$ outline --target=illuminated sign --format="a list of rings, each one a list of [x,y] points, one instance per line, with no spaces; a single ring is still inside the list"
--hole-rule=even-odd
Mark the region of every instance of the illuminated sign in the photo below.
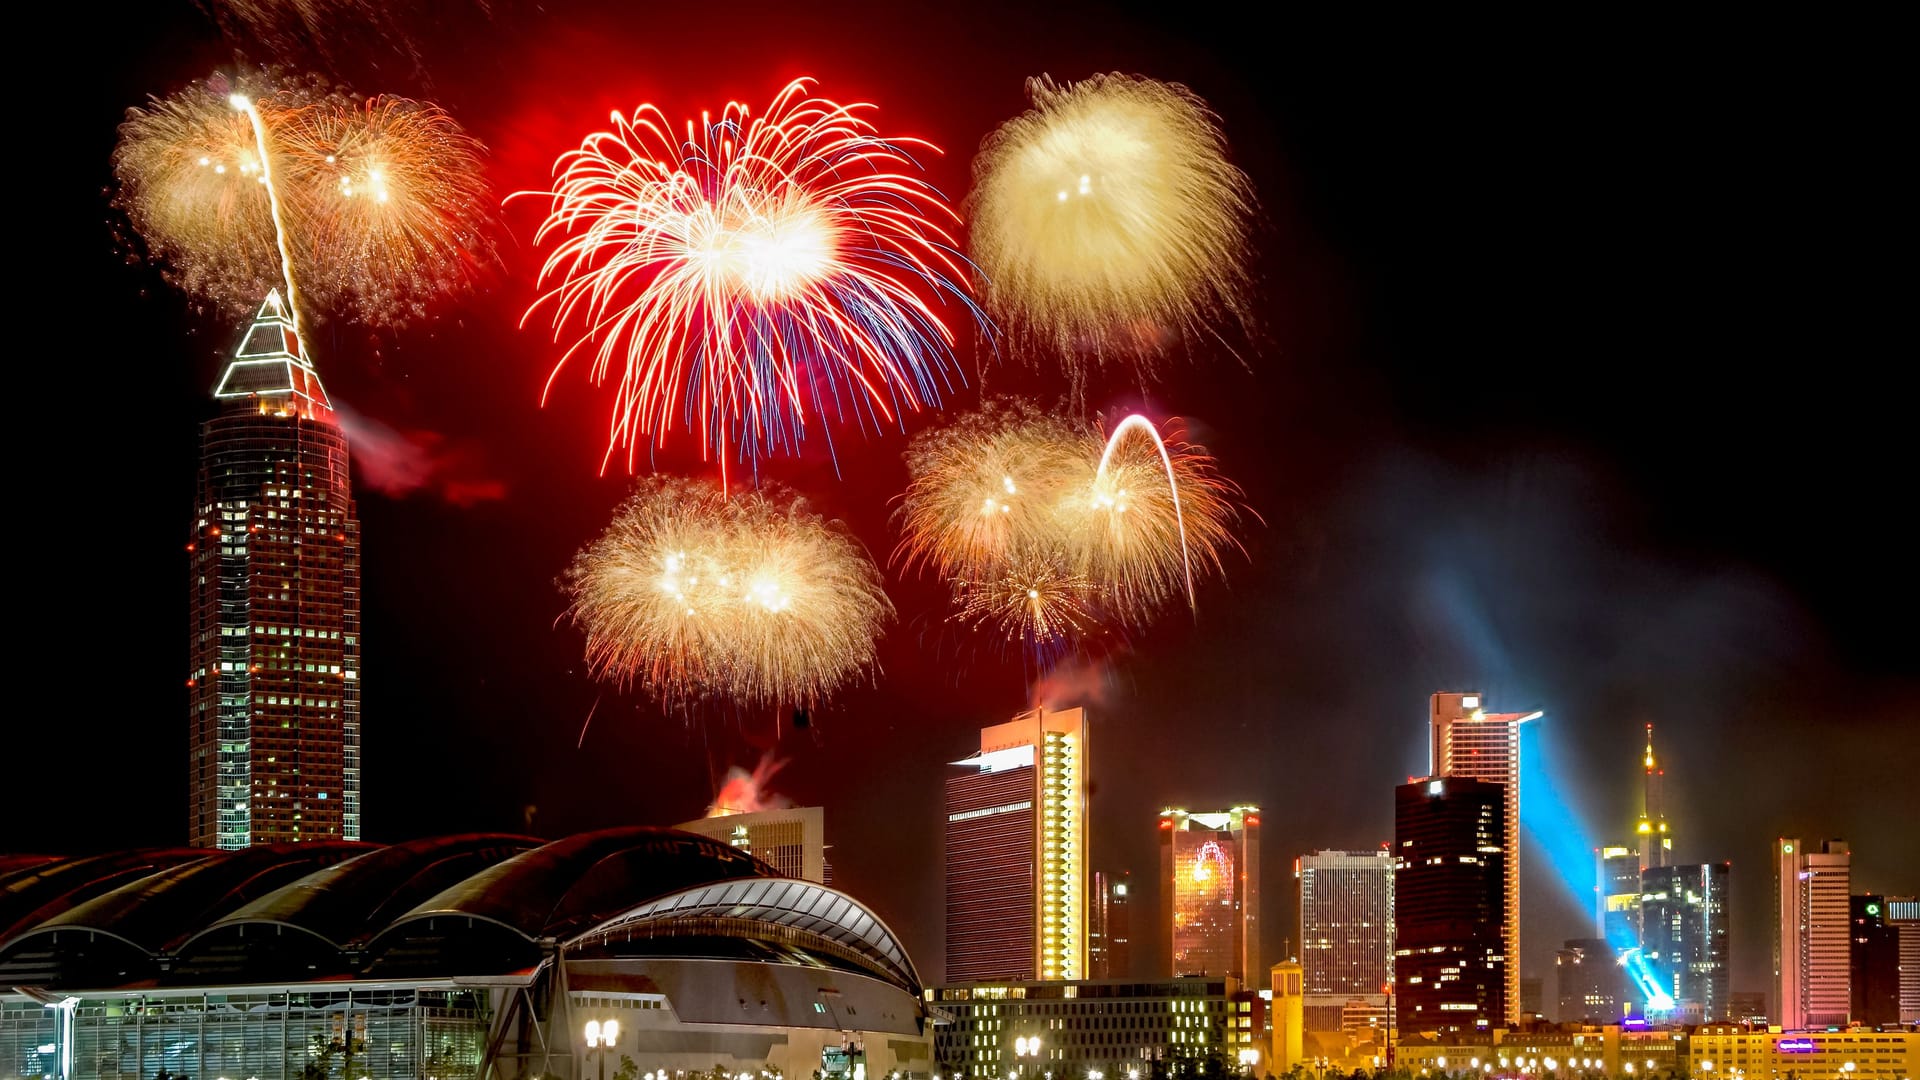
[[[1812,1039],[1788,1039],[1776,1042],[1776,1050],[1783,1052],[1811,1052],[1816,1048]]]
[[[1865,906],[1866,914],[1870,916],[1878,916],[1881,911],[1880,905],[1876,903],[1870,903]]]

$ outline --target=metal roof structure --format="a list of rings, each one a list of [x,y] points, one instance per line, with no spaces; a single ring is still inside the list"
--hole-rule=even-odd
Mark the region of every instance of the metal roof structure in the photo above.
[[[917,994],[921,985],[900,941],[869,909],[835,889],[785,877],[740,848],[675,829],[626,826],[547,842],[513,835],[480,834],[419,840],[385,847],[345,842],[286,844],[226,852],[209,850],[138,852],[24,863],[0,877],[0,986],[62,990],[529,976],[557,956],[672,955],[811,964],[860,971]]]

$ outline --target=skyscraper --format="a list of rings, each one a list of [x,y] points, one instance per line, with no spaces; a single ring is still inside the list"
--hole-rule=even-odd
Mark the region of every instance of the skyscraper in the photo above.
[[[1625,982],[1615,958],[1616,950],[1608,939],[1571,939],[1556,953],[1555,964],[1558,1012],[1554,1019],[1562,1023],[1583,1023],[1606,1024],[1619,1022],[1623,1014],[1621,997],[1625,991]]]
[[[1435,776],[1396,788],[1395,869],[1395,1010],[1400,1037],[1422,1032],[1455,1032],[1503,1027],[1512,1007],[1505,998],[1509,970],[1517,964],[1506,955],[1504,821],[1508,788],[1501,784],[1465,778]]]
[[[1800,840],[1783,838],[1776,842],[1775,1016],[1783,1029],[1790,1031],[1847,1024],[1850,1003],[1850,855],[1845,841],[1822,841],[1819,851],[1811,851]]]
[[[1885,896],[1867,894],[1850,897],[1850,1018],[1853,1023],[1876,1027],[1900,1023],[1900,944],[1898,927],[1889,921]]]
[[[995,980],[1083,979],[1087,972],[1086,897],[1086,718],[1083,709],[1056,711],[1036,709],[981,731],[979,752],[953,764],[965,770],[947,780],[946,874],[947,896],[946,978],[949,983]]]
[[[1097,871],[1093,876],[1093,892],[1089,911],[1088,950],[1089,977],[1093,979],[1125,978],[1132,975],[1130,932],[1131,875],[1127,871],[1115,875]]]
[[[1669,865],[1672,860],[1673,839],[1664,812],[1663,792],[1664,770],[1657,762],[1653,745],[1653,725],[1648,723],[1645,729],[1646,741],[1643,759],[1644,775],[1643,810],[1636,828],[1641,866],[1641,870]]]
[[[1207,975],[1257,981],[1261,971],[1259,926],[1258,807],[1237,806],[1225,811],[1201,813],[1169,808],[1160,814],[1161,882],[1172,976]]]
[[[1886,900],[1888,921],[1896,930],[1899,953],[1899,977],[1900,1023],[1920,1023],[1920,899],[1910,896],[1888,896]]]
[[[717,814],[680,824],[676,828],[712,838],[748,851],[789,877],[831,884],[831,874],[825,858],[824,811],[822,807],[792,807],[786,808]]]
[[[1596,929],[1599,936],[1618,954],[1639,945],[1641,933],[1641,861],[1637,851],[1623,845],[1610,845],[1601,849],[1599,856],[1600,901]]]
[[[1730,863],[1650,867],[1642,874],[1642,954],[1655,978],[1688,1022],[1725,1022],[1730,1016],[1730,968],[1728,922],[1728,891]]]
[[[360,586],[359,529],[349,483],[347,442],[279,295],[269,293],[213,393],[223,410],[204,425],[192,540],[189,544],[189,837],[193,845],[226,849],[292,841],[358,839],[361,832],[359,680]]]
[[[1485,712],[1483,695],[1477,692],[1443,692],[1432,695],[1430,702],[1432,777],[1462,777],[1500,784],[1506,788],[1501,846],[1504,856],[1504,954],[1506,958],[1503,1006],[1510,1011],[1504,1022],[1516,1021],[1519,1000],[1520,954],[1520,897],[1519,834],[1521,789],[1520,726],[1541,716],[1542,712],[1496,714]]]
[[[1321,851],[1297,858],[1294,870],[1299,889],[1299,942],[1305,994],[1303,1011],[1309,1031],[1338,1031],[1341,1013],[1349,999],[1359,998],[1384,1008],[1393,970],[1394,857],[1385,848],[1371,851]]]

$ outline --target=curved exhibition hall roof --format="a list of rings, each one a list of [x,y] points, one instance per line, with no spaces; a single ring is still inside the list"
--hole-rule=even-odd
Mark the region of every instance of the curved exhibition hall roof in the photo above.
[[[801,963],[855,970],[919,994],[919,979],[898,938],[861,903],[827,886],[786,878],[750,854],[716,840],[670,829],[626,826],[547,842],[502,833],[439,837],[386,846],[336,841],[266,846],[231,852],[167,849],[78,857],[0,856],[0,986],[98,990],[147,986],[213,986],[351,979],[434,979],[511,975],[530,971],[555,954],[596,958],[663,957]]]

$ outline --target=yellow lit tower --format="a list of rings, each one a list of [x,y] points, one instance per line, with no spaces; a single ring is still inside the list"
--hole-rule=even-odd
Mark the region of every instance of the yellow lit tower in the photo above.
[[[1643,811],[1637,826],[1641,869],[1666,866],[1671,864],[1672,840],[1661,800],[1661,785],[1665,771],[1657,763],[1653,745],[1653,725],[1649,722],[1646,726],[1646,744],[1643,759],[1645,774],[1643,796]]]
[[[963,770],[947,780],[946,878],[947,890],[947,978],[950,983],[1001,980],[1076,980],[1088,978],[1086,839],[1086,716],[1082,709],[1055,711],[1036,709],[981,731],[979,752],[953,764]]]

